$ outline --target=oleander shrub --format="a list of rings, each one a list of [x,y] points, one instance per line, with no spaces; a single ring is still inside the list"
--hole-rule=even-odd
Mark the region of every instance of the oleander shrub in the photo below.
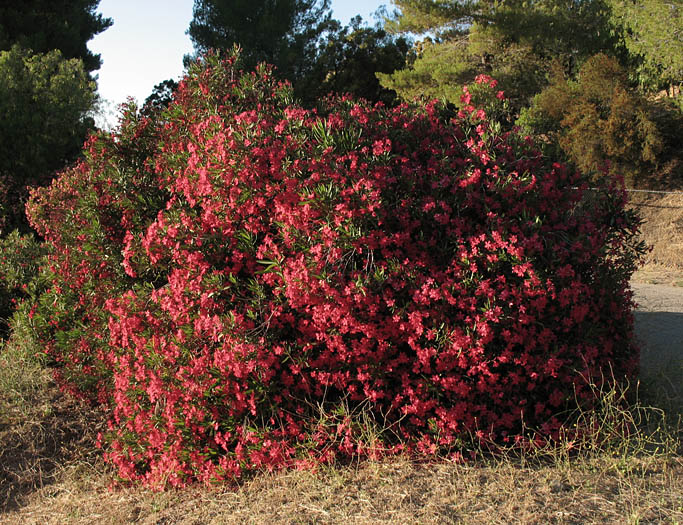
[[[525,423],[551,437],[562,426],[558,414],[576,399],[590,407],[589,379],[599,382],[603,368],[612,367],[615,378],[634,374],[639,354],[632,341],[631,297],[627,281],[643,248],[634,241],[639,219],[624,209],[624,195],[617,182],[587,191],[587,178],[545,159],[517,132],[494,133],[484,112],[471,106],[467,90],[457,112],[437,102],[388,108],[349,98],[328,99],[316,113],[293,104],[289,85],[276,82],[266,66],[243,74],[235,53],[222,57],[208,55],[192,66],[165,112],[142,118],[131,106],[113,134],[93,136],[81,161],[47,188],[34,191],[28,208],[32,223],[51,247],[48,265],[52,284],[34,305],[34,324],[65,388],[109,407],[112,416],[101,444],[122,478],[160,486],[235,478],[252,469],[295,466],[402,450],[430,453],[449,450],[456,455],[464,435],[503,440],[521,435]],[[386,430],[368,438],[367,425]],[[493,82],[481,76],[480,89]]]

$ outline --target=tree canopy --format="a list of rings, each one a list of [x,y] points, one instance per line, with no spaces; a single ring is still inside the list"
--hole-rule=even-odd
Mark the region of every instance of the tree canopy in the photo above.
[[[337,21],[333,22],[331,29],[319,44],[318,53],[311,71],[305,78],[294,84],[295,92],[299,99],[307,106],[313,106],[316,100],[332,92],[341,94],[346,93],[374,102],[395,103],[396,95],[394,90],[382,86],[374,73],[390,73],[405,68],[407,59],[412,51],[412,43],[408,37],[397,37],[386,32],[380,23],[373,26],[363,25],[361,17],[357,16],[351,20],[350,24],[344,27]]]
[[[92,53],[87,46],[88,41],[112,25],[112,20],[104,17],[96,11],[101,0],[23,0],[19,2],[3,2],[0,6],[0,50],[8,50],[15,44],[38,53],[47,53],[57,48],[65,59],[77,58],[82,60],[87,72],[98,70],[101,65],[100,56]]]
[[[174,93],[178,87],[178,83],[173,79],[167,79],[155,85],[150,95],[145,100],[140,110],[141,114],[149,117],[152,113],[162,111],[169,106],[172,101]]]
[[[397,98],[393,89],[380,85],[375,73],[389,73],[404,68],[412,47],[410,38],[389,33],[379,23],[374,26],[365,25],[359,15],[345,26],[331,17],[330,0],[258,0],[250,2],[243,0],[195,0],[193,18],[188,31],[193,43],[196,54],[201,54],[210,49],[231,50],[236,44],[241,48],[242,64],[248,70],[263,62],[274,65],[276,77],[292,82],[295,97],[307,107],[314,107],[319,100],[330,93],[348,93],[375,102],[393,103]]]
[[[242,49],[243,64],[246,69],[254,68],[260,61],[275,65],[279,76],[293,80],[302,77],[312,64],[316,53],[316,44],[321,34],[331,26],[330,0],[195,0],[193,16],[188,32],[197,53],[201,54],[212,48],[227,50],[238,44]]]
[[[93,124],[89,114],[96,98],[95,85],[79,59],[65,60],[58,49],[44,54],[34,54],[16,45],[8,51],[0,51],[0,232],[4,234],[12,228],[26,228],[23,206],[27,193],[27,187],[48,182],[55,170],[61,169],[80,154],[82,144]]]
[[[646,87],[655,89],[683,82],[683,2],[677,0],[609,0],[613,11],[613,24],[622,29],[624,46],[635,60],[637,81]]]
[[[416,97],[427,98],[437,98],[454,103],[459,103],[463,85],[470,83],[480,74],[487,74],[497,79],[501,88],[510,99],[515,107],[519,108],[525,105],[531,96],[540,90],[545,83],[545,74],[548,68],[549,59],[535,53],[532,47],[524,43],[506,43],[494,27],[485,27],[475,24],[467,35],[436,41],[427,39],[417,44],[416,59],[406,68],[389,74],[383,73],[377,74],[383,87],[394,89],[405,100],[410,100]]]
[[[523,106],[544,86],[552,63],[561,63],[568,73],[575,72],[579,64],[595,53],[615,47],[616,39],[614,31],[610,30],[609,9],[603,0],[544,0],[496,2],[488,0],[394,0],[394,4],[400,9],[387,23],[388,30],[400,33],[411,32],[427,36],[412,67],[391,75],[381,75],[382,85],[395,89],[405,98],[421,95],[442,97],[456,103],[459,99],[462,85],[472,81],[479,74],[486,73],[498,79],[502,87],[519,108]]]

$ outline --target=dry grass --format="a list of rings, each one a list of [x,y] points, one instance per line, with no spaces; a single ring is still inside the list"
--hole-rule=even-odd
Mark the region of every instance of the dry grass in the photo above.
[[[669,267],[660,264],[652,263],[646,263],[633,274],[631,282],[665,285],[670,286],[683,287],[683,268]]]
[[[36,349],[31,346],[29,338],[23,339],[17,334],[0,347],[0,510],[18,509],[27,496],[59,479],[64,466],[93,461],[98,455],[93,445],[96,433],[102,423],[102,415],[86,407],[59,391],[51,380],[51,375],[35,357]]]
[[[418,462],[405,457],[303,471],[258,474],[236,486],[200,487],[156,493],[140,488],[110,488],[112,474],[95,450],[93,441],[103,416],[61,394],[50,380],[48,372],[34,359],[29,337],[20,333],[0,349],[0,525],[29,524],[248,524],[369,524],[436,523],[481,524],[683,524],[683,500],[682,399],[672,398],[665,388],[666,377],[650,384],[640,393],[613,391],[599,393],[602,404],[596,412],[580,413],[578,418],[591,419],[598,431],[582,443],[565,442],[552,449],[521,454],[511,451],[464,465],[445,462]],[[644,239],[655,246],[639,278],[671,285],[683,280],[683,196],[635,197],[633,201],[645,218]],[[627,420],[639,430],[629,434],[620,433],[621,422]]]
[[[637,209],[644,222],[642,226],[642,237],[652,250],[646,258],[645,265],[638,273],[646,278],[656,278],[667,281],[656,284],[672,284],[683,283],[683,194],[675,194],[667,195],[632,193],[630,197],[630,205]]]
[[[107,477],[99,472],[65,472],[63,480],[43,489],[31,497],[26,507],[0,517],[0,523],[51,524],[116,524],[129,523],[152,524],[237,524],[258,523],[279,524],[312,523],[348,524],[451,523],[598,524],[683,523],[683,496],[680,489],[683,478],[683,465],[680,460],[632,460],[632,466],[639,469],[637,473],[624,473],[608,457],[570,466],[522,466],[512,461],[480,466],[461,466],[449,464],[420,464],[403,459],[366,463],[359,466],[329,469],[317,473],[300,471],[260,475],[236,489],[193,489],[156,493],[138,489],[106,491]]]

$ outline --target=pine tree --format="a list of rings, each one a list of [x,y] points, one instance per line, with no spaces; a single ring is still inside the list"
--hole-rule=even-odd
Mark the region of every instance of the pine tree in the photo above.
[[[84,139],[94,124],[88,113],[96,100],[95,87],[80,59],[64,59],[58,49],[44,54],[34,54],[16,45],[8,51],[0,51],[0,233],[5,234],[13,228],[27,229],[24,213],[24,203],[28,194],[27,187],[49,183],[55,171],[61,169],[80,154]]]
[[[330,0],[195,0],[193,16],[188,32],[198,55],[210,49],[229,49],[238,44],[242,49],[242,62],[245,69],[251,69],[262,61],[276,66],[279,76],[292,80],[303,77],[310,69],[316,54],[316,45],[320,35],[331,25]]]
[[[624,44],[635,63],[635,73],[640,86],[651,89],[670,88],[683,82],[683,2],[679,0],[609,0],[613,11],[613,22],[617,29],[622,31]]]
[[[35,53],[47,53],[57,48],[65,59],[81,59],[87,71],[92,72],[101,66],[100,56],[92,53],[87,46],[88,41],[112,25],[112,20],[104,18],[96,11],[101,0],[22,0],[18,2],[5,1],[0,4],[0,50],[9,50],[15,44],[23,48],[31,50]]]
[[[487,73],[497,79],[517,108],[521,108],[544,86],[551,63],[560,61],[568,73],[574,73],[581,63],[596,52],[615,48],[615,36],[610,30],[610,12],[603,0],[513,0],[502,2],[487,0],[394,0],[394,4],[401,10],[386,24],[389,30],[400,33],[411,32],[426,35],[427,39],[420,54],[411,68],[392,75],[382,75],[382,85],[396,89],[405,99],[417,95],[439,96],[457,104],[462,84],[471,82],[479,73]]]

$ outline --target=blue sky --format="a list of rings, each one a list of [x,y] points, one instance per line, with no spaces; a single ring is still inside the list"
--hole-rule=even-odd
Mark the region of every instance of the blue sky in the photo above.
[[[98,11],[106,17],[113,18],[114,25],[90,41],[88,46],[93,52],[101,54],[103,65],[97,72],[100,97],[104,99],[100,123],[113,122],[117,106],[131,96],[141,103],[149,95],[156,84],[168,78],[179,78],[183,72],[182,57],[193,50],[190,40],[185,33],[192,17],[193,0],[101,0]],[[333,17],[345,23],[359,13],[365,21],[372,22],[372,14],[382,5],[391,6],[390,0],[332,0]]]

